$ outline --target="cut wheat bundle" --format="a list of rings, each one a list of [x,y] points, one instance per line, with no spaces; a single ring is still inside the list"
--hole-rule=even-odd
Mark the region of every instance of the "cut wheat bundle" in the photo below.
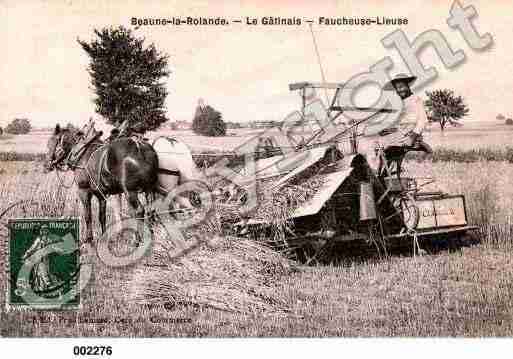
[[[250,240],[233,237],[216,237],[204,243],[186,255],[175,257],[168,255],[175,244],[159,235],[155,242],[151,258],[145,265],[135,269],[129,292],[129,301],[144,304],[183,304],[208,307],[241,313],[268,312],[288,312],[287,300],[276,287],[279,280],[294,270],[293,264],[278,253],[263,245]]]

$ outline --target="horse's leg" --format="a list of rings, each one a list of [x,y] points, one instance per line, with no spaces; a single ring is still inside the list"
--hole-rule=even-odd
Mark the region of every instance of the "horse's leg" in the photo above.
[[[123,196],[124,195],[120,194],[119,195],[115,195],[113,201],[113,207],[114,223],[113,225],[116,230],[116,233],[121,233],[122,229],[122,204]]]
[[[92,222],[91,203],[92,194],[89,190],[85,189],[79,189],[79,197],[81,201],[83,207],[83,211],[84,219],[86,226],[86,235],[85,242],[88,243],[92,242],[93,240]]]
[[[155,223],[157,219],[157,212],[154,206],[154,202],[156,201],[158,192],[157,194],[155,191],[148,191],[146,192],[145,193],[145,198],[146,202],[145,205],[147,210],[149,210],[149,213],[145,213],[148,218],[148,223],[150,227],[150,230],[153,236],[153,232],[152,227]]]
[[[101,195],[96,198],[98,198],[99,206],[99,217],[98,217],[101,228],[102,235],[103,234],[104,234],[106,230],[106,210],[107,200]]]
[[[118,211],[117,215],[119,216],[119,220],[121,221],[122,215],[122,211],[123,207],[122,202],[123,204],[123,194],[120,194],[116,196],[116,200],[118,205]]]
[[[146,204],[148,205],[154,202],[156,198],[156,194],[153,192],[145,192],[145,193]]]
[[[137,245],[141,242],[141,239],[144,233],[145,210],[138,197],[138,192],[127,192],[126,194],[129,205],[131,210],[132,216],[138,219],[138,233],[136,241]]]

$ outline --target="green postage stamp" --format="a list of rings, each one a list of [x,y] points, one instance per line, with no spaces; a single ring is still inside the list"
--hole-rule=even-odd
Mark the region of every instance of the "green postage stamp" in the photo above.
[[[9,235],[7,268],[9,276],[9,281],[7,297],[7,309],[77,309],[80,304],[79,278],[80,266],[79,243],[79,219],[15,219],[9,221]]]

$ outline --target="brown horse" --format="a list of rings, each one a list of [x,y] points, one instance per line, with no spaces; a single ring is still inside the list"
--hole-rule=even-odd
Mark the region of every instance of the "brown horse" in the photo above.
[[[157,189],[158,167],[158,158],[151,145],[144,141],[133,138],[122,138],[116,139],[109,143],[104,143],[100,138],[103,132],[94,130],[94,123],[86,125],[84,131],[74,132],[68,129],[62,129],[57,125],[54,132],[47,145],[48,151],[45,167],[49,171],[59,167],[65,166],[74,171],[80,199],[83,205],[86,228],[86,242],[91,242],[93,238],[91,211],[91,202],[93,194],[99,201],[99,217],[102,233],[106,231],[106,201],[109,196],[124,193],[135,217],[144,220],[145,210],[138,197],[138,193],[142,192],[148,195],[153,195]]]

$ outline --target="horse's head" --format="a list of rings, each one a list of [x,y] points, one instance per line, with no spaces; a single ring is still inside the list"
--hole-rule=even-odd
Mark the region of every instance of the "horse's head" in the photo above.
[[[47,148],[48,150],[45,163],[45,168],[47,171],[51,171],[56,168],[62,166],[64,161],[69,154],[73,147],[73,146],[77,144],[83,136],[83,131],[74,131],[68,128],[61,129],[59,124],[57,124],[53,133],[47,143]]]

